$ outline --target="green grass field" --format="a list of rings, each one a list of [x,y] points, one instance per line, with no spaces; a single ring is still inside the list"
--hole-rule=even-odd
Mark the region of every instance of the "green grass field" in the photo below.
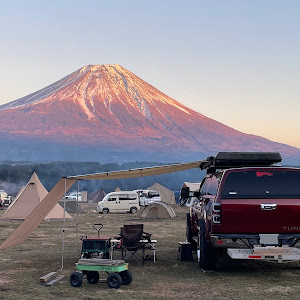
[[[218,264],[217,273],[203,273],[199,268],[194,255],[194,262],[177,260],[178,242],[185,241],[185,214],[188,208],[178,207],[174,208],[177,215],[177,219],[159,220],[140,219],[138,214],[110,214],[106,215],[98,214],[93,207],[88,207],[85,214],[79,214],[79,230],[76,234],[76,221],[66,221],[64,270],[61,270],[62,230],[62,221],[43,222],[23,244],[0,252],[1,263],[0,270],[0,299],[22,299],[26,300],[41,299],[80,299],[84,300],[99,299],[240,299],[300,299],[300,263],[281,264],[266,262],[223,260]],[[152,233],[152,238],[158,240],[157,247],[157,262],[145,261],[145,268],[140,267],[135,261],[130,260],[129,269],[133,275],[133,282],[128,286],[122,286],[117,290],[109,289],[105,282],[90,286],[85,279],[81,288],[73,288],[69,282],[69,276],[75,269],[75,264],[80,256],[81,242],[79,238],[83,235],[96,235],[96,231],[91,227],[95,223],[101,223],[105,224],[100,234],[106,235],[117,236],[123,224],[143,223],[145,232]],[[65,277],[50,287],[40,285],[38,278],[54,270]],[[0,220],[1,242],[21,223],[17,221],[4,221]],[[100,278],[105,279],[106,273],[100,273]],[[0,211],[1,217],[4,211]]]

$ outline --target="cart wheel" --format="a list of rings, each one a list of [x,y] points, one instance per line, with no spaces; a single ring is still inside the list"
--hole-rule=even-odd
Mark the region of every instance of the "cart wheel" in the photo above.
[[[74,287],[80,287],[82,284],[82,275],[78,272],[73,272],[70,276],[70,284]]]
[[[117,273],[114,273],[110,274],[107,278],[107,283],[110,288],[118,289],[122,284],[122,280],[121,276]]]
[[[97,284],[99,280],[99,273],[96,271],[89,271],[87,274],[87,281],[91,284]]]
[[[120,277],[121,275],[122,281],[122,285],[129,285],[132,281],[132,273],[130,271],[126,270],[119,273]]]

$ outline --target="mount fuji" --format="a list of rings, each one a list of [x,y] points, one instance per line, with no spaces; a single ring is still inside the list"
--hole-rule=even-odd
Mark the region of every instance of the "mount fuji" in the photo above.
[[[121,66],[117,65],[88,65],[54,83],[38,91],[19,99],[0,106],[0,135],[2,142],[0,148],[0,160],[23,160],[38,161],[61,160],[98,161],[151,160],[168,162],[192,159],[199,160],[208,155],[213,155],[220,151],[279,151],[287,163],[300,163],[300,149],[268,140],[258,136],[243,133],[209,118],[187,107],[164,94],[140,78]]]

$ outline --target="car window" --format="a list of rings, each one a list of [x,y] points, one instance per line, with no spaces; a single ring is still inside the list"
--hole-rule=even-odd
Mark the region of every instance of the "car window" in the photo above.
[[[149,192],[149,198],[155,197],[159,197],[160,196],[158,192]]]
[[[273,171],[265,170],[255,171],[233,172],[229,173],[225,181],[222,189],[221,196],[223,199],[242,198],[300,198],[300,171],[285,171],[275,170]]]
[[[202,195],[206,195],[210,180],[212,180],[208,177],[207,176],[204,180],[204,182],[201,186],[200,192]]]
[[[129,194],[128,197],[129,200],[133,200],[137,199],[137,196],[134,194]]]
[[[119,200],[121,201],[128,200],[128,195],[126,194],[121,194],[123,195],[119,195]]]
[[[207,188],[206,194],[207,193],[209,195],[217,195],[218,185],[218,179],[214,176],[213,175],[208,183]]]
[[[215,175],[210,177],[206,177],[204,182],[201,186],[200,193],[203,195],[215,195],[217,194],[218,186],[219,181],[218,180]]]
[[[116,199],[116,196],[110,196],[108,200],[109,201],[116,201],[117,197]]]

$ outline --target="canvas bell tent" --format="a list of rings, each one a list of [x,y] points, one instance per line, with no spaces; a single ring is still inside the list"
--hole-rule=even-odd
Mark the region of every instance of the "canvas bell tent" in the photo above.
[[[1,219],[17,219],[22,220],[26,219],[29,214],[35,209],[42,200],[46,197],[48,193],[39,179],[36,173],[33,174],[25,187],[22,187],[20,191],[15,199],[6,210]],[[57,203],[53,208],[47,215],[44,219],[46,220],[59,219],[63,219],[64,217],[64,211],[62,207]],[[72,219],[72,217],[66,212],[65,217],[67,219]]]
[[[175,197],[174,192],[159,184],[160,183],[156,183],[147,189],[152,190],[159,191],[161,200],[162,201],[169,204],[175,204]]]
[[[155,202],[151,204],[144,208],[140,215],[141,218],[146,218],[161,219],[174,218],[177,216],[176,215],[172,207],[165,203],[160,201],[161,202]]]

